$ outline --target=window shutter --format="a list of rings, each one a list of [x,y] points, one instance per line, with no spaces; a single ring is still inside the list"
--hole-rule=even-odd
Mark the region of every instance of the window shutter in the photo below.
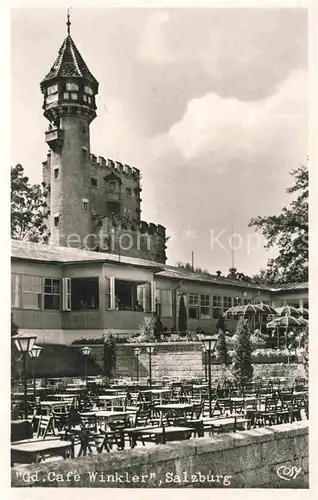
[[[151,284],[151,310],[152,312],[156,312],[156,285],[155,281],[152,281]]]
[[[62,280],[62,289],[63,311],[70,311],[71,309],[71,279],[65,276]]]
[[[110,282],[110,309],[115,309],[115,278],[114,276],[109,278]]]
[[[115,290],[115,277],[105,277],[105,284],[106,304],[106,309],[116,309]]]

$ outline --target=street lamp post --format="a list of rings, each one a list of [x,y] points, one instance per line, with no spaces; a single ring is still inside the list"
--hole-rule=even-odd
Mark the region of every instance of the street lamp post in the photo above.
[[[217,341],[217,337],[215,336],[207,336],[202,338],[202,342],[204,346],[205,351],[208,353],[208,381],[209,389],[208,387],[209,399],[209,416],[211,419],[212,415],[212,402],[211,387],[212,383],[211,378],[211,355],[215,348]]]
[[[19,352],[22,352],[23,356],[23,368],[24,390],[24,418],[27,419],[28,404],[27,403],[27,385],[26,362],[26,358],[27,354],[32,348],[37,337],[35,336],[28,336],[22,333],[20,333],[12,337]]]
[[[86,346],[82,348],[81,347],[81,351],[84,356],[84,360],[85,366],[84,364],[85,376],[85,383],[87,387],[87,359],[91,351],[91,348],[87,346]]]
[[[154,351],[154,346],[148,345],[150,346],[146,346],[146,350],[149,356],[149,383],[150,389],[152,386],[152,355]]]
[[[139,356],[141,352],[140,348],[136,348],[134,349],[134,353],[136,356],[136,367],[137,377],[137,381],[139,381]]]
[[[207,353],[204,343],[203,345],[204,361],[204,370],[205,378],[205,382],[207,382],[207,354],[205,353]]]
[[[33,361],[33,385],[34,401],[36,401],[36,361],[40,354],[42,350],[43,349],[39,346],[34,344],[32,348],[29,352],[29,354]]]

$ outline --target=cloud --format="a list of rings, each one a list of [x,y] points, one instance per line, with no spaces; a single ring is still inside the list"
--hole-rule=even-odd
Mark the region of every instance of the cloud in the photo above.
[[[221,161],[226,165],[229,159],[244,155],[255,155],[261,151],[263,153],[273,147],[273,142],[278,143],[280,148],[292,147],[296,140],[298,145],[300,141],[299,133],[306,130],[306,104],[307,72],[303,70],[294,70],[281,85],[277,93],[265,100],[254,102],[246,102],[231,98],[223,98],[215,94],[211,93],[197,99],[191,100],[188,104],[187,110],[181,121],[173,125],[168,132],[186,160],[192,160],[210,154],[212,159],[218,151]],[[214,165],[212,162],[205,167],[213,169]],[[305,153],[307,144],[303,144]]]

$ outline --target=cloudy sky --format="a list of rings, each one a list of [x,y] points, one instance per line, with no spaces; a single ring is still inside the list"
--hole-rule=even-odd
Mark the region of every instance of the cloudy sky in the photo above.
[[[277,213],[288,201],[285,191],[291,180],[289,171],[307,160],[307,11],[299,9],[211,9],[72,9],[72,36],[89,68],[99,82],[98,115],[91,127],[91,150],[94,154],[121,161],[142,170],[142,219],[166,225],[171,238],[168,243],[168,262],[189,261],[194,250],[196,266],[227,272],[232,262],[229,244],[232,223],[239,236],[232,242],[242,248],[235,250],[235,266],[241,271],[252,274],[265,264],[269,255],[261,246],[248,252],[248,245],[257,246],[248,225],[251,216]],[[30,9],[12,11],[12,164],[20,162],[33,182],[41,182],[41,162],[45,159],[47,150],[43,135],[48,123],[42,116],[42,99],[39,83],[51,66],[66,35],[65,10]]]

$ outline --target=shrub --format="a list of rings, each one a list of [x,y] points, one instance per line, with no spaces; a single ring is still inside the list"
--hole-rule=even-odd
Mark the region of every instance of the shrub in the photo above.
[[[184,295],[182,294],[180,298],[179,313],[178,324],[179,332],[182,334],[186,332],[187,330],[187,313],[184,299]]]
[[[225,324],[224,316],[222,314],[217,320],[216,325],[217,331],[222,330],[220,331],[225,332],[226,329]]]
[[[229,361],[228,356],[226,343],[225,336],[224,332],[220,329],[218,333],[218,339],[216,345],[216,359],[218,360],[221,365],[227,366]]]
[[[160,340],[161,335],[163,332],[163,325],[159,317],[157,316],[156,316],[153,329],[154,333],[154,337],[155,336],[157,340]]]
[[[301,357],[302,363],[303,364],[306,378],[308,381],[309,375],[309,331],[308,324],[300,336],[300,339],[299,344],[302,349],[302,353]]]
[[[83,345],[101,345],[104,343],[103,338],[86,338],[82,337],[84,338],[76,339],[70,344],[72,345],[76,345],[78,344]]]
[[[262,344],[266,345],[266,340],[264,340],[262,336],[255,332],[254,331],[254,335],[253,333],[250,338],[250,342],[252,345],[255,344]]]
[[[38,378],[57,377],[75,377],[77,376],[84,377],[85,371],[85,358],[78,348],[60,344],[50,344],[46,343],[41,346],[43,349],[36,363],[36,373]],[[87,375],[99,375],[102,373],[102,369],[91,356],[88,356],[86,361],[87,365]],[[32,360],[28,355],[27,360],[27,376],[32,379],[33,376],[33,365]]]
[[[253,379],[253,367],[251,361],[251,353],[250,336],[250,332],[248,328],[247,322],[243,317],[238,322],[236,331],[237,339],[234,346],[234,352],[232,360],[232,373],[234,378],[240,385],[244,385]]]

